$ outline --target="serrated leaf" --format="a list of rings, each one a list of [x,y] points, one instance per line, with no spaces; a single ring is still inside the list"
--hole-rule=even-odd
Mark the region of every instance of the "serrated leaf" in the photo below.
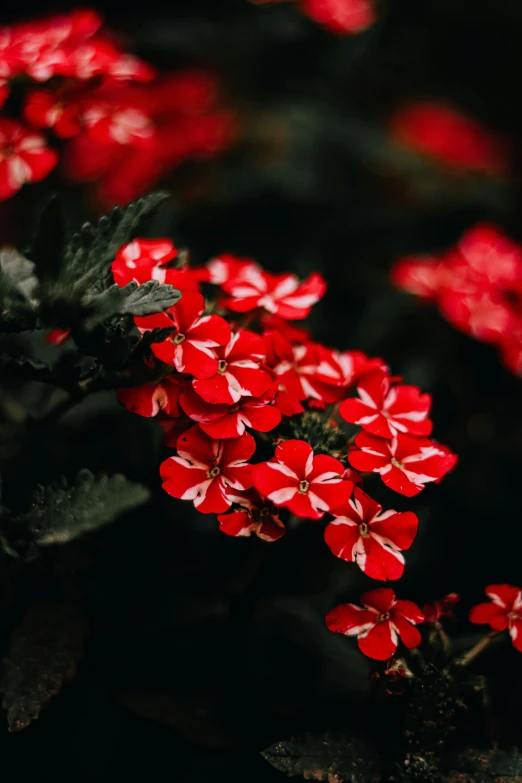
[[[13,248],[5,248],[0,251],[0,329],[7,331],[21,331],[34,328],[36,321],[36,302],[35,297],[38,281],[34,273],[34,264]]]
[[[300,775],[309,780],[316,780],[339,783],[378,783],[380,776],[378,757],[372,747],[362,739],[332,732],[326,732],[321,735],[307,735],[276,743],[263,752],[262,756],[274,767],[290,776]]]
[[[129,241],[143,218],[154,210],[169,195],[163,192],[155,192],[128,204],[125,208],[115,207],[110,214],[101,218],[96,227],[86,223],[79,232],[73,236],[65,250],[63,269],[60,277],[63,283],[70,283],[75,291],[96,293],[105,289],[110,278],[110,267],[118,249],[125,243]]]
[[[91,329],[101,322],[115,316],[130,315],[144,316],[161,312],[173,305],[181,298],[181,292],[169,284],[162,284],[152,279],[140,285],[132,282],[121,288],[115,284],[101,294],[85,297],[82,302],[85,311],[90,313],[84,320],[84,328]]]
[[[519,749],[513,748],[509,750],[485,748],[467,748],[464,752],[452,757],[447,765],[450,771],[444,779],[447,783],[522,783],[522,754]]]
[[[112,286],[111,264],[119,248],[132,239],[143,218],[149,214],[167,197],[166,193],[159,192],[150,194],[131,203],[124,208],[115,207],[109,215],[102,217],[96,226],[87,223],[70,240],[65,246],[58,274],[54,279],[46,279],[41,286],[42,309],[40,314],[43,320],[54,325],[73,325],[81,321],[84,314],[82,309],[87,299],[108,290]]]
[[[82,470],[78,474],[73,485],[69,487],[64,479],[52,485],[37,488],[32,508],[19,521],[30,533],[36,545],[42,547],[55,544],[63,544],[112,522],[118,516],[146,502],[149,497],[149,492],[144,486],[130,481],[121,474],[117,474],[111,477],[104,475],[96,477],[88,470]]]
[[[87,620],[76,605],[65,601],[30,608],[18,627],[11,636],[8,655],[4,661],[0,683],[0,690],[3,695],[2,705],[6,711],[10,732],[18,731],[26,727],[33,720],[37,719],[42,709],[52,696],[58,693],[64,681],[74,677],[78,661],[83,651],[83,645],[88,632]]]

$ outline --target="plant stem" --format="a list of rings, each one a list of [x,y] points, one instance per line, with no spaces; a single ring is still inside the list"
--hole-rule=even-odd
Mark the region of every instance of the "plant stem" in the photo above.
[[[488,646],[493,639],[499,635],[499,631],[491,631],[488,635],[484,637],[461,658],[456,662],[460,666],[467,666]]]

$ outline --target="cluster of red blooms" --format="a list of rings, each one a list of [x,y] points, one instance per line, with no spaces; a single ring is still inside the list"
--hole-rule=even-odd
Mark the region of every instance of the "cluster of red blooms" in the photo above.
[[[476,225],[463,235],[456,247],[437,257],[406,258],[396,263],[392,270],[392,280],[399,287],[426,300],[435,302],[446,319],[459,329],[479,340],[496,345],[500,351],[503,363],[515,374],[522,375],[522,248],[507,237],[496,227],[489,225]]]
[[[0,118],[0,200],[11,198],[25,183],[43,180],[58,163],[59,155],[35,128],[52,132],[57,139],[66,140],[63,158],[65,177],[72,181],[95,183],[96,199],[105,207],[128,202],[152,187],[170,169],[189,157],[210,156],[230,145],[236,132],[235,122],[231,114],[218,108],[218,87],[214,78],[206,73],[191,71],[159,78],[152,67],[120,49],[107,35],[100,33],[102,18],[94,11],[80,10],[66,15],[0,29],[0,103],[8,97],[12,80],[25,77],[28,88],[23,97],[24,122],[10,118]],[[41,83],[52,80],[52,86],[32,88],[30,81]]]
[[[297,0],[301,11],[312,20],[334,33],[341,34],[354,34],[364,31],[376,21],[373,0]],[[252,0],[259,4],[265,4],[285,1],[283,0]]]
[[[359,648],[370,658],[384,661],[393,656],[397,648],[399,638],[407,648],[414,648],[421,643],[421,634],[416,625],[425,622],[440,627],[440,620],[452,616],[453,609],[461,598],[456,594],[450,594],[441,600],[426,604],[422,611],[414,602],[396,599],[394,591],[389,588],[379,588],[365,593],[361,599],[362,607],[354,604],[341,604],[326,615],[326,624],[331,631],[357,637]],[[522,589],[508,584],[486,586],[485,593],[492,600],[474,606],[469,613],[469,619],[472,623],[489,625],[492,630],[491,636],[508,630],[515,648],[522,653]]]
[[[192,502],[200,512],[217,514],[221,530],[230,536],[256,535],[271,542],[285,534],[282,509],[300,518],[322,520],[328,513],[332,518],[325,530],[326,542],[336,556],[357,564],[369,577],[380,580],[399,579],[405,566],[402,552],[412,545],[419,523],[414,513],[384,510],[361,489],[364,474],[378,474],[387,487],[409,498],[421,492],[428,482],[438,482],[457,462],[450,450],[431,439],[430,396],[390,375],[382,360],[353,351],[342,353],[313,341],[308,331],[290,322],[304,319],[326,290],[325,282],[318,273],[301,282],[294,274],[268,274],[255,261],[224,255],[199,268],[190,268],[169,240],[137,239],[119,249],[112,267],[117,285],[154,280],[172,284],[181,290],[181,300],[164,313],[134,319],[141,333],[159,329],[172,330],[163,342],[152,343],[153,361],[161,380],[140,387],[119,389],[118,398],[126,408],[143,416],[157,416],[164,429],[166,445],[177,452],[160,465],[164,490],[174,497]],[[307,416],[323,416],[325,431],[338,433],[345,446],[315,450],[303,439],[289,438],[286,427],[292,419],[304,422]],[[218,290],[209,311],[200,288],[215,285]],[[348,434],[343,435],[343,421],[361,428],[348,446]],[[393,590],[373,590],[371,595],[393,596]],[[422,615],[409,613],[416,622]],[[408,602],[398,602],[405,612]]]
[[[508,171],[509,157],[506,142],[496,134],[483,127],[479,122],[467,116],[455,108],[444,103],[431,101],[420,101],[406,104],[400,107],[391,118],[389,127],[392,138],[414,151],[428,156],[455,171],[474,171],[492,175],[499,175]]]

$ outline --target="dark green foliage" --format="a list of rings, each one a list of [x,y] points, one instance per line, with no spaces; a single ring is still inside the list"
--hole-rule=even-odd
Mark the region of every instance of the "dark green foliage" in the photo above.
[[[311,445],[315,452],[324,453],[340,458],[344,458],[346,449],[346,433],[338,427],[331,426],[328,414],[317,411],[308,411],[289,420],[289,427],[290,433],[289,437],[304,440]]]
[[[13,378],[40,382],[67,389],[74,385],[80,378],[80,372],[79,368],[65,366],[65,367],[52,368],[43,362],[37,359],[33,359],[23,356],[16,357],[4,356],[0,356],[0,372],[3,378]]]
[[[326,732],[322,735],[307,735],[276,743],[262,753],[263,757],[273,766],[291,776],[300,775],[309,780],[318,780],[330,783],[378,783],[380,777],[378,757],[375,750],[361,739],[347,736],[339,733]]]
[[[516,748],[509,750],[482,748],[468,748],[449,760],[448,767],[448,774],[444,779],[445,783],[522,783],[522,753]]]
[[[155,280],[139,285],[133,281],[122,288],[114,284],[103,293],[87,296],[81,301],[87,312],[91,310],[91,315],[87,315],[84,321],[85,328],[90,329],[106,319],[116,316],[129,315],[145,316],[163,311],[177,302],[181,295],[179,291],[169,284],[162,284]]]
[[[36,321],[36,304],[35,295],[38,283],[34,273],[34,264],[14,249],[6,248],[0,251],[0,331],[21,331],[34,328]]]
[[[44,324],[69,326],[82,331],[91,329],[98,323],[115,315],[134,312],[133,307],[144,297],[152,309],[154,300],[158,301],[157,311],[149,308],[148,312],[158,312],[177,300],[174,289],[170,289],[170,296],[159,295],[159,285],[137,297],[133,287],[126,296],[112,286],[111,264],[119,248],[134,237],[143,219],[154,211],[168,195],[164,193],[152,193],[122,208],[116,206],[109,215],[101,218],[96,226],[87,223],[69,239],[63,236],[60,263],[53,266],[51,273],[42,276],[39,295],[41,300],[40,316]],[[32,252],[34,257],[42,243],[37,236],[33,241]],[[46,234],[45,214],[41,222],[41,233]]]
[[[110,477],[102,475],[96,478],[89,470],[82,470],[77,476],[73,485],[69,487],[64,479],[52,485],[37,488],[31,509],[19,521],[30,533],[35,543],[40,547],[60,543],[65,543],[107,524],[123,513],[146,502],[149,497],[148,490],[118,474]]]
[[[448,674],[432,665],[427,665],[410,681],[406,696],[407,700],[404,733],[407,747],[404,761],[398,765],[397,771],[392,777],[392,781],[405,781],[419,783],[439,783],[441,776],[439,765],[439,759],[444,750],[448,735],[452,728],[456,707],[456,683]]]
[[[8,654],[3,663],[0,690],[3,695],[2,705],[6,711],[10,731],[14,732],[25,728],[32,721],[38,718],[42,709],[52,696],[58,693],[64,681],[75,676],[78,659],[82,656],[84,642],[88,632],[87,620],[76,605],[65,601],[35,606],[29,608],[22,621],[11,636]]]

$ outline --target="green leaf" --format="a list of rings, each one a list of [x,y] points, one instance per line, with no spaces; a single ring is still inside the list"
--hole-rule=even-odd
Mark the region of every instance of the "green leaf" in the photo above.
[[[88,470],[82,470],[78,474],[73,485],[69,487],[64,479],[52,485],[38,487],[31,510],[17,521],[23,524],[29,532],[35,544],[40,547],[66,543],[111,522],[121,514],[147,502],[149,495],[148,489],[139,484],[133,483],[120,474],[109,477],[103,475],[97,478]]]
[[[115,207],[110,214],[101,218],[96,227],[86,223],[80,231],[72,237],[65,250],[63,267],[60,277],[62,283],[69,283],[75,292],[86,293],[97,293],[105,289],[110,282],[111,264],[119,248],[133,238],[133,234],[145,216],[151,213],[169,195],[163,192],[155,192],[128,204],[125,208]]]
[[[31,607],[11,637],[8,655],[3,662],[0,690],[3,695],[2,705],[7,712],[9,731],[14,732],[23,729],[33,720],[37,719],[42,709],[52,696],[58,693],[64,681],[75,677],[78,659],[82,656],[84,642],[88,632],[87,620],[76,605],[67,601]]]
[[[34,264],[13,248],[5,248],[0,251],[0,330],[11,332],[34,328],[36,323],[36,293],[38,282],[34,272]]]
[[[74,326],[82,321],[85,306],[89,304],[90,298],[107,290],[112,286],[111,264],[119,248],[125,243],[132,240],[143,219],[155,210],[158,205],[167,197],[167,193],[153,193],[127,205],[126,208],[116,207],[109,215],[102,217],[96,226],[87,223],[70,240],[65,246],[57,275],[52,279],[45,279],[41,285],[41,297],[42,301],[41,316],[44,322],[53,325]]]
[[[484,748],[468,748],[463,752],[450,758],[447,767],[450,771],[444,779],[446,783],[522,783],[522,755],[519,749],[515,748],[508,750]]]
[[[91,314],[84,319],[84,328],[91,329],[99,323],[111,317],[126,315],[135,315],[142,316],[154,314],[165,310],[176,303],[181,297],[180,291],[168,284],[162,284],[152,279],[141,285],[132,282],[121,288],[115,284],[100,294],[92,295],[84,298],[82,304],[85,310]]]
[[[378,757],[372,747],[360,738],[347,736],[336,732],[326,732],[321,735],[307,735],[276,743],[263,752],[262,756],[274,767],[290,776],[302,775],[305,779],[341,783],[378,783],[380,776]]]

